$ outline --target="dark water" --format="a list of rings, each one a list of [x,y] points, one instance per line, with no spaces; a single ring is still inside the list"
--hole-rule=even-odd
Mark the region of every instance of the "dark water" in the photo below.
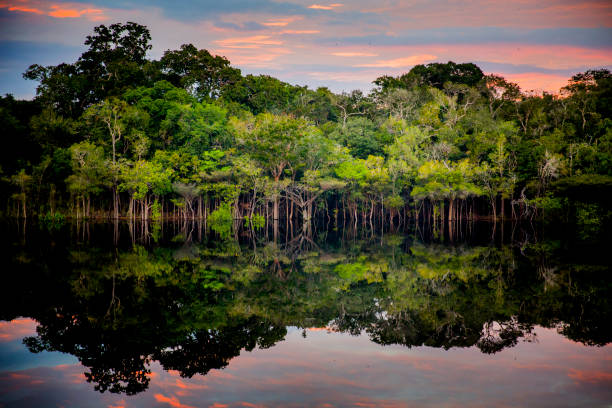
[[[610,248],[606,240],[581,238],[561,228],[552,233],[531,225],[471,225],[438,233],[421,228],[390,232],[348,227],[305,234],[242,231],[221,237],[198,225],[152,225],[72,224],[57,227],[4,223],[2,239],[2,285],[0,292],[0,407],[238,407],[297,406],[340,407],[503,406],[610,406],[612,402],[612,356]]]

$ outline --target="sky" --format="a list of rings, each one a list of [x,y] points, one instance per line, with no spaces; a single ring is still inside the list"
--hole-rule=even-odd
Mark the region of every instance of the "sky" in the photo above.
[[[10,93],[19,98],[34,97],[36,83],[24,80],[21,75],[30,64],[54,65],[64,62],[74,62],[85,49],[83,42],[96,25],[132,21],[148,26],[151,32],[153,47],[149,56],[157,59],[167,50],[188,43],[226,57],[245,74],[267,74],[293,84],[306,85],[313,89],[324,85],[336,92],[355,89],[370,90],[373,80],[382,75],[397,75],[409,71],[413,65],[435,62],[475,62],[486,73],[495,73],[519,84],[524,91],[557,92],[573,74],[596,68],[612,69],[612,1],[532,0],[407,0],[332,0],[328,2],[317,0],[115,0],[55,1],[33,0],[0,0],[0,94]]]
[[[150,383],[147,392],[131,395],[95,392],[82,373],[90,371],[81,365],[74,356],[56,352],[30,353],[21,341],[22,337],[35,335],[35,321],[21,317],[10,322],[0,322],[0,404],[23,407],[51,406],[109,408],[194,408],[199,407],[222,408],[309,407],[330,408],[337,407],[392,408],[457,406],[494,407],[519,407],[523,406],[560,407],[606,406],[612,395],[611,346],[588,347],[565,338],[553,328],[535,327],[532,342],[519,341],[517,345],[492,355],[484,354],[474,347],[436,348],[423,346],[410,348],[398,345],[382,346],[371,341],[366,335],[356,336],[320,328],[306,329],[307,337],[303,339],[301,330],[290,328],[284,340],[267,349],[256,348],[251,353],[244,350],[222,370],[212,369],[205,375],[197,374],[190,378],[181,377],[177,371],[164,369],[156,362],[151,363]]]

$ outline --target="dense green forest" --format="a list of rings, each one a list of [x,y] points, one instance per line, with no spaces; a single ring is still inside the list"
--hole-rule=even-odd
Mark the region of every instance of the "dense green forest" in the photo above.
[[[378,77],[370,94],[358,91],[336,94],[325,88],[312,89],[292,85],[266,75],[243,75],[227,59],[189,45],[166,51],[159,60],[147,59],[151,38],[147,27],[132,22],[97,27],[84,43],[88,48],[76,62],[50,66],[31,65],[23,76],[38,82],[37,95],[32,101],[15,100],[10,94],[0,99],[4,141],[0,154],[2,213],[7,216],[30,217],[123,218],[149,220],[176,218],[248,219],[254,226],[267,220],[290,219],[306,224],[315,217],[353,222],[398,223],[417,216],[435,223],[470,218],[533,218],[543,216],[594,224],[610,219],[609,205],[605,200],[612,190],[612,74],[607,70],[590,70],[572,77],[558,95],[522,92],[518,86],[496,75],[486,75],[475,64],[437,63],[418,65],[399,77]]]

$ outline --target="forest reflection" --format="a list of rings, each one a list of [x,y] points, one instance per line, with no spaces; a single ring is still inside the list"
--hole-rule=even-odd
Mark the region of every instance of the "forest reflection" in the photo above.
[[[235,225],[232,229],[211,231],[206,225],[181,221],[174,224],[68,224],[60,226],[9,224],[3,242],[4,259],[9,263],[1,291],[1,321],[23,316],[37,320],[37,335],[23,339],[30,352],[59,351],[75,355],[86,369],[85,378],[99,391],[134,394],[147,390],[150,380],[150,364],[157,360],[165,370],[175,370],[187,378],[227,366],[243,350],[272,347],[287,335],[287,327],[316,328],[365,336],[380,345],[427,346],[441,348],[476,347],[485,354],[497,353],[522,341],[535,341],[534,326],[554,328],[563,336],[589,346],[603,346],[611,341],[609,264],[602,244],[568,238],[549,239],[532,225],[508,224],[467,224],[443,231],[420,225],[394,231],[378,231],[363,225],[332,229],[295,230],[291,227],[254,230]]]

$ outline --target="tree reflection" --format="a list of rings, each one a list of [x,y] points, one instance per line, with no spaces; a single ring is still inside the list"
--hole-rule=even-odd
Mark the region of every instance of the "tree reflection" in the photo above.
[[[167,227],[158,244],[134,244],[132,239],[117,248],[113,243],[117,234],[117,225],[107,234],[93,230],[87,243],[74,241],[58,232],[53,237],[29,233],[29,242],[9,242],[4,245],[11,272],[1,294],[2,320],[26,315],[38,321],[37,335],[23,341],[32,352],[59,351],[75,355],[88,370],[84,376],[100,392],[135,394],[147,389],[150,381],[149,363],[157,361],[167,370],[177,370],[184,378],[226,367],[243,350],[271,347],[285,338],[287,326],[322,327],[355,335],[364,334],[380,345],[428,346],[441,348],[476,347],[486,354],[497,353],[522,341],[534,341],[534,325],[553,327],[570,339],[589,345],[605,345],[612,337],[609,326],[611,286],[607,278],[608,264],[581,247],[576,254],[556,241],[512,241],[504,245],[489,242],[451,245],[410,235],[388,234],[381,236],[353,231],[346,240],[330,232],[267,241],[265,236],[249,235],[245,242],[196,233],[185,234]]]

